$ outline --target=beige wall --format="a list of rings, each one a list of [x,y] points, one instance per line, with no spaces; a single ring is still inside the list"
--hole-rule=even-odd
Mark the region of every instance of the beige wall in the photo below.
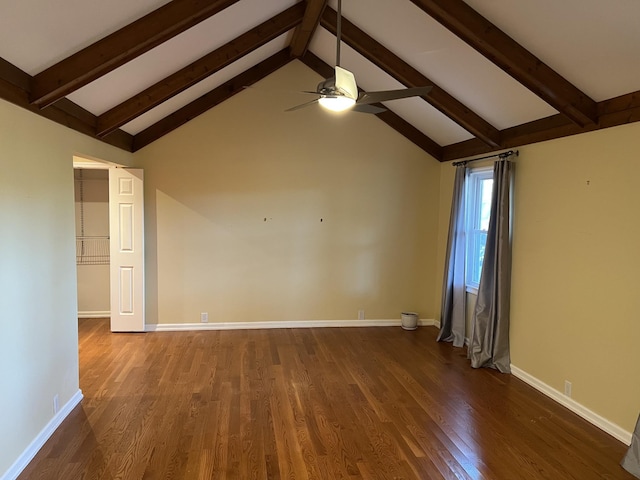
[[[640,268],[640,224],[638,220],[640,164],[640,124],[629,125],[519,148],[520,156],[516,161],[511,328],[511,355],[513,364],[559,391],[564,391],[564,380],[572,381],[572,399],[628,431],[632,431],[640,409],[640,320],[640,298],[637,287]],[[453,177],[453,166],[442,164],[441,217],[449,211]],[[439,257],[436,292],[439,299],[444,259]],[[438,252],[443,252],[446,239],[440,231]]]
[[[640,409],[640,296],[637,289],[640,269],[640,224],[638,220],[640,164],[640,123],[522,148],[517,167],[514,240],[512,316],[512,363],[562,392],[565,378],[573,383],[573,399],[631,432]]]
[[[0,300],[0,432],[0,477],[10,467],[53,417],[53,396],[58,394],[61,408],[78,391],[77,322],[72,155],[79,153],[126,163],[131,156],[0,100]]]
[[[209,312],[209,322],[357,319],[360,309],[368,319],[399,319],[402,310],[415,310],[424,318],[434,318],[434,279],[440,164],[373,116],[354,113],[334,116],[315,107],[285,114],[282,106],[307,101],[308,97],[283,90],[307,89],[322,79],[299,62],[293,62],[278,72],[134,155],[136,164],[145,168],[148,323],[199,323],[201,312]]]

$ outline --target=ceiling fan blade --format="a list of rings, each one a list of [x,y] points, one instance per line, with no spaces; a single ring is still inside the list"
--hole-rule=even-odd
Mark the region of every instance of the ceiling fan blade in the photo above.
[[[342,92],[346,96],[354,100],[358,99],[358,90],[355,79],[353,73],[336,65],[335,70],[335,85],[336,89]]]
[[[356,112],[365,113],[376,114],[381,113],[387,111],[385,110],[387,109],[376,106],[368,104],[364,104],[356,103],[351,110]]]
[[[316,103],[318,102],[318,99],[314,99],[314,100],[295,106],[285,110],[285,112],[288,112],[298,110],[306,107]]]
[[[428,86],[426,87],[419,87],[385,91],[367,92],[361,94],[357,101],[358,104],[369,104],[417,96],[423,96],[428,94],[432,90],[433,86]]]

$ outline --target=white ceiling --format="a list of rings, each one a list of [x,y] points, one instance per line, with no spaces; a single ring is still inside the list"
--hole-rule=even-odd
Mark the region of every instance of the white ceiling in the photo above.
[[[464,0],[474,9],[596,101],[640,90],[640,0]],[[342,15],[500,130],[556,114],[555,110],[434,20],[408,0],[344,0]],[[167,0],[18,0],[0,0],[0,56],[32,76],[164,4]],[[94,114],[99,115],[294,4],[296,0],[242,0],[220,13],[71,94],[68,98]],[[176,110],[287,46],[294,34],[290,31],[124,126],[126,132],[136,134]],[[440,145],[447,145],[473,138],[471,134],[420,98],[387,102],[387,107],[409,122]],[[341,65],[355,73],[358,85],[367,90],[396,89],[404,86],[344,44]],[[335,37],[319,26],[310,44],[310,51],[330,65],[335,62]],[[282,109],[291,107],[290,98],[284,97]],[[336,10],[336,0],[331,0],[328,4]]]
[[[472,7],[541,59],[548,65],[596,101],[600,101],[639,90],[640,86],[640,2],[636,0],[534,0],[464,0]]]

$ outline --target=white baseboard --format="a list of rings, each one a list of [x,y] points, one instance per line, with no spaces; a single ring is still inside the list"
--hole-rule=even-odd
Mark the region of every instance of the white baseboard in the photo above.
[[[421,326],[435,326],[439,328],[439,322],[433,319],[418,319],[418,325]]]
[[[0,478],[0,480],[15,480],[29,463],[64,420],[81,401],[83,397],[80,388],[72,397],[58,412],[49,422],[13,464]]]
[[[78,318],[110,318],[110,311],[79,311],[78,314]]]
[[[275,321],[253,322],[188,323],[180,324],[147,324],[145,330],[149,332],[162,331],[189,331],[222,330],[261,329],[296,328],[314,328],[337,327],[378,327],[401,326],[401,319],[366,319],[364,320],[321,320]],[[419,319],[417,323],[421,326],[433,326],[435,321],[431,319]]]
[[[518,378],[562,405],[607,433],[627,445],[631,445],[632,433],[625,430],[621,427],[590,410],[581,404],[533,376],[511,364],[511,373]]]

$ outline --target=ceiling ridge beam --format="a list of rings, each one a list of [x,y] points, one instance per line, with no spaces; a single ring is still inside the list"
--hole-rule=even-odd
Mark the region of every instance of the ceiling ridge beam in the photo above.
[[[46,69],[33,77],[30,100],[41,108],[49,105],[166,41],[232,5],[240,0],[218,0],[214,1],[196,0],[174,0]]]
[[[96,127],[97,117],[83,108],[68,99],[63,99],[47,109],[40,109],[29,102],[29,90],[32,77],[17,67],[0,57],[0,98],[5,100],[40,116],[101,141],[127,151],[132,151],[133,141],[133,136],[121,130],[116,130],[109,136],[105,138],[99,138],[96,134]]]
[[[399,133],[439,161],[442,161],[443,148],[433,140],[401,117],[390,110],[376,114],[377,117]],[[334,74],[333,68],[311,52],[307,51],[305,55],[299,59],[306,65],[324,78],[328,78]],[[383,104],[379,106],[385,108]]]
[[[342,40],[360,54],[407,87],[419,87],[433,85],[431,92],[425,97],[421,97],[446,116],[490,146],[499,147],[501,143],[499,130],[439,86],[360,29],[342,16]],[[331,8],[327,8],[322,16],[321,25],[335,35],[337,28],[337,12]]]
[[[301,24],[297,27],[291,42],[291,55],[294,57],[300,57],[306,53],[311,39],[319,24],[321,16],[329,0],[307,0],[307,7]]]
[[[174,96],[208,77],[298,25],[302,20],[304,13],[304,7],[303,3],[298,3],[236,38],[226,44],[158,82],[99,116],[97,130],[98,135],[103,136],[155,107]]]
[[[238,93],[244,91],[246,86],[250,86],[289,63],[293,58],[290,53],[290,48],[288,47],[252,67],[197,99],[191,102],[135,135],[133,141],[133,152],[137,151],[170,132],[223,102]]]
[[[512,148],[598,130],[636,122],[640,121],[640,90],[596,103],[599,114],[599,122],[585,127],[578,126],[564,115],[558,114],[529,122],[502,130],[501,133],[504,141],[503,148]],[[443,147],[443,162],[491,152],[498,149],[492,149],[475,139],[468,140]]]
[[[504,71],[561,113],[582,127],[597,123],[598,119],[596,102],[489,21],[468,5],[462,0],[410,0],[417,6]]]

